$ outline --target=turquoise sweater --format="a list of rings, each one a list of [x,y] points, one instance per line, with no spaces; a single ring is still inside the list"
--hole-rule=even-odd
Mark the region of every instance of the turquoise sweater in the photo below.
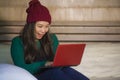
[[[13,38],[11,46],[11,56],[15,65],[25,69],[31,73],[33,74],[37,72],[39,69],[40,71],[40,67],[44,66],[46,62],[44,59],[44,61],[34,62],[30,64],[26,64],[24,58],[24,50],[22,40],[21,41],[20,37],[16,36],[18,37]],[[53,41],[53,48],[54,54],[56,51],[57,47],[59,43],[57,38],[55,34],[54,33],[51,37]]]

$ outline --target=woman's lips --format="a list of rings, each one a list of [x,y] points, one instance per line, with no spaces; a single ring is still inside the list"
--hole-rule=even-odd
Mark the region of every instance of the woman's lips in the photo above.
[[[39,34],[38,32],[37,37],[37,38],[41,39],[44,34]]]

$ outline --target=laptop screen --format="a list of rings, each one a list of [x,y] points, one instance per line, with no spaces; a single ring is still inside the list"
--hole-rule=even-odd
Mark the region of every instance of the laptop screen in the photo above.
[[[57,49],[53,64],[53,66],[75,66],[80,64],[84,51],[86,44],[60,44]]]

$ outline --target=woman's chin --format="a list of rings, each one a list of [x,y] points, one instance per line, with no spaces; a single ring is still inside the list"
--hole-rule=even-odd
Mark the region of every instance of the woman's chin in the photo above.
[[[41,36],[37,36],[36,39],[41,39],[43,37]]]

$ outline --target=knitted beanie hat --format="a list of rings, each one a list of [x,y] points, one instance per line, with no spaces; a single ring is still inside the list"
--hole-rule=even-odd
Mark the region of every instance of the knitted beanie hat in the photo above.
[[[26,19],[27,23],[29,23],[39,21],[45,21],[49,22],[50,25],[51,23],[51,16],[49,11],[45,6],[41,5],[42,4],[38,1],[40,0],[32,0],[29,2],[29,6],[27,10],[26,9],[27,15],[27,21]]]

